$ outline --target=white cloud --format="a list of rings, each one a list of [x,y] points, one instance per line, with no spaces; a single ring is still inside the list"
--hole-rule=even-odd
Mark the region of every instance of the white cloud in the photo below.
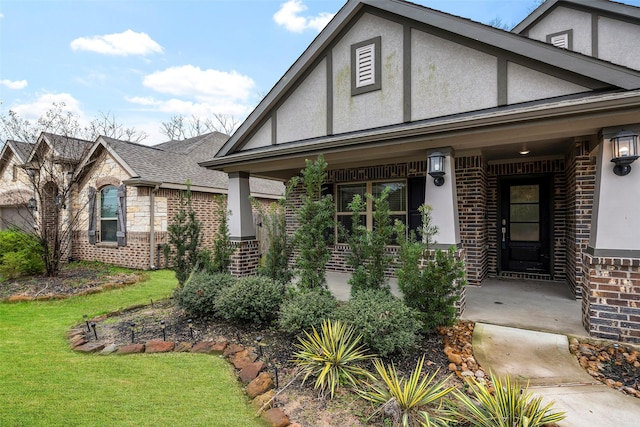
[[[319,32],[326,26],[329,21],[333,18],[334,14],[324,12],[320,13],[316,16],[300,16],[301,13],[307,10],[307,6],[303,4],[301,0],[290,0],[281,4],[280,8],[273,16],[273,20],[279,25],[292,32],[300,33],[308,29],[313,29]]]
[[[130,55],[147,55],[153,53],[163,53],[163,48],[145,33],[138,33],[129,29],[120,33],[78,38],[72,41],[70,45],[74,51],[89,51],[107,55],[127,56]]]
[[[250,105],[227,100],[223,100],[207,102],[200,102],[173,98],[166,100],[157,99],[152,97],[129,97],[127,101],[152,110],[171,115],[181,115],[187,117],[195,116],[200,117],[209,117],[215,114],[222,114],[229,115],[240,118],[246,116],[251,109]]]
[[[172,67],[144,76],[143,85],[160,93],[183,97],[192,97],[199,100],[247,100],[253,91],[255,83],[251,78],[234,71],[228,72],[211,69],[203,69],[190,65]]]
[[[6,87],[10,89],[17,90],[25,88],[27,85],[27,81],[25,80],[11,81],[12,80],[2,79],[4,80],[0,80],[0,85],[6,86]]]
[[[65,103],[64,111],[69,112],[80,117],[84,117],[80,107],[80,103],[71,94],[65,93],[48,93],[39,96],[36,100],[30,103],[12,106],[10,109],[16,112],[21,117],[27,119],[36,119],[42,116],[47,112],[50,111],[54,103],[59,104]]]

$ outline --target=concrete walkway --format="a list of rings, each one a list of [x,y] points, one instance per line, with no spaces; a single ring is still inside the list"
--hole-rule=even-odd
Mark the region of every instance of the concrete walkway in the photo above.
[[[545,402],[554,401],[556,410],[565,411],[567,416],[558,426],[575,427],[595,426],[602,427],[637,427],[640,423],[640,400],[614,390],[595,380],[580,367],[574,356],[570,354],[568,340],[565,335],[541,332],[480,323],[476,323],[473,339],[474,354],[478,362],[485,370],[490,371],[499,376],[509,375],[524,385],[529,382],[530,391],[543,397]]]
[[[479,364],[486,370],[500,376],[508,374],[523,385],[529,384],[530,389],[534,394],[543,396],[544,402],[555,401],[554,409],[566,412],[567,417],[557,425],[564,427],[640,427],[640,400],[614,390],[595,380],[580,367],[575,357],[570,353],[567,335],[588,336],[581,322],[581,302],[573,297],[565,282],[548,282],[492,278],[484,281],[482,287],[466,287],[466,308],[462,318],[476,322],[473,339],[474,354]],[[345,301],[350,298],[349,274],[332,272],[327,272],[328,287],[338,299]],[[392,279],[389,284],[393,293],[401,297],[396,280]]]

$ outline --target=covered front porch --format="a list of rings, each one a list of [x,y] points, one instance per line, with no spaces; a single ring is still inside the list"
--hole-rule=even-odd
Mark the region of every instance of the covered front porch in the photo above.
[[[485,279],[481,286],[466,286],[466,306],[460,319],[531,330],[579,336],[589,336],[582,323],[581,301],[576,300],[567,284],[561,281],[547,281],[491,277]],[[348,301],[350,294],[349,273],[344,273],[327,271],[327,283],[330,291],[341,301]],[[398,297],[402,297],[395,278],[390,278],[389,282],[392,293]]]

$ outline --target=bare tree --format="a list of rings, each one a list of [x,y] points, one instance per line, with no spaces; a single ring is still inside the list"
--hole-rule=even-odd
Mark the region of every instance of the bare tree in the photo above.
[[[94,140],[97,136],[102,135],[116,139],[130,142],[139,143],[146,139],[149,136],[143,131],[139,131],[134,128],[125,128],[122,124],[118,123],[113,113],[108,113],[100,112],[98,116],[93,120],[89,124],[85,129],[84,135],[87,139]]]
[[[499,17],[495,17],[490,21],[486,24],[492,27],[507,31],[510,31],[514,26],[515,25],[511,24],[505,22]]]
[[[113,116],[104,115],[89,126],[81,126],[78,117],[64,109],[64,104],[54,104],[52,108],[36,121],[31,122],[20,117],[17,113],[10,111],[8,115],[0,116],[0,130],[3,135],[16,140],[33,144],[33,148],[16,181],[16,188],[30,189],[22,193],[30,199],[20,201],[21,206],[28,206],[28,210],[22,209],[22,215],[32,216],[25,219],[33,225],[32,231],[43,247],[42,255],[47,276],[58,276],[61,261],[70,256],[73,233],[81,226],[81,214],[87,206],[81,206],[77,185],[78,179],[83,173],[83,163],[93,145],[96,132],[122,137],[141,135],[134,130],[124,128],[117,124]],[[85,139],[88,135],[92,139]]]
[[[183,140],[216,131],[230,135],[235,131],[240,122],[238,119],[230,115],[216,113],[210,118],[203,119],[194,115],[188,120],[182,115],[172,116],[168,122],[162,122],[160,132],[172,140]]]

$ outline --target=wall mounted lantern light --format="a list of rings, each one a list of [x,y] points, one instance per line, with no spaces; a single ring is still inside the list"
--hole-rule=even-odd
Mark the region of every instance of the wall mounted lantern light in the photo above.
[[[33,198],[30,198],[27,205],[28,209],[32,210],[33,211],[37,211],[37,203],[36,199],[32,197]]]
[[[64,209],[66,209],[66,205],[64,202],[64,198],[62,194],[58,193],[55,197],[55,203],[56,207]]]
[[[434,184],[437,186],[442,186],[445,182],[444,178],[445,172],[445,157],[442,153],[438,152],[433,152],[428,157],[428,174],[434,178]]]
[[[624,176],[630,173],[631,169],[631,165],[638,157],[638,133],[622,130],[609,140],[612,142],[613,157],[611,160],[615,165],[613,170],[616,175],[620,176]]]

